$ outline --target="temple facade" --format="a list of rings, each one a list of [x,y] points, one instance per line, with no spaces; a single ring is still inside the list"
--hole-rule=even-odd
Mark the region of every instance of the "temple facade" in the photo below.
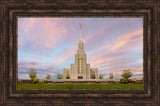
[[[84,44],[81,39],[81,24],[80,27],[80,39],[78,45],[77,53],[75,55],[75,60],[74,64],[71,64],[71,68],[64,68],[63,71],[63,79],[98,79],[98,69],[96,68],[91,68],[89,63],[88,65],[87,62],[87,55],[85,53],[84,48]]]

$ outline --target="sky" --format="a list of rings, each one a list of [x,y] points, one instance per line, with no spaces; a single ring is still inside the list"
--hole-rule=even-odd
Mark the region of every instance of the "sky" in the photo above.
[[[98,68],[98,74],[103,74],[104,78],[108,80],[110,72],[114,74],[114,79],[119,79],[124,69],[130,69],[133,73],[132,79],[133,78],[141,79],[143,75],[143,18],[98,18],[43,18],[34,17],[30,18],[18,18],[18,77],[21,79],[29,79],[28,73],[30,72],[30,68],[34,68],[37,73],[37,78],[41,79],[45,79],[48,73],[52,79],[56,79],[57,73],[63,74],[63,68],[70,68],[70,64],[74,64],[74,60],[76,52],[78,47],[78,43],[80,38],[80,23],[82,26],[82,40],[84,44],[84,49],[87,56],[87,63],[91,64],[91,68]]]

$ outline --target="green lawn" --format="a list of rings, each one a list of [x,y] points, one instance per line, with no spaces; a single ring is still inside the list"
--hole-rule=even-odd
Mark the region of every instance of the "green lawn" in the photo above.
[[[18,89],[143,89],[143,84],[122,84],[118,83],[114,84],[47,84],[43,83],[31,84],[27,84],[19,83],[18,85]]]

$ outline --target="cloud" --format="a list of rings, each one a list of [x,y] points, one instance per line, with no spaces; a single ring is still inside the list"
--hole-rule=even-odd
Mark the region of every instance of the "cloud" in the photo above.
[[[44,18],[46,19],[40,18],[23,18],[18,21],[18,49],[20,54],[25,57],[27,54],[27,59],[29,62],[25,61],[21,61],[21,56],[18,63],[18,71],[23,72],[29,72],[30,68],[35,68],[39,73],[41,72],[48,73],[55,76],[57,72],[63,72],[63,67],[64,69],[66,64],[71,65],[70,61],[76,52],[75,48],[77,49],[78,42],[79,38],[79,28],[78,21],[81,19],[61,18]],[[87,63],[91,64],[91,66],[99,68],[100,72],[108,71],[113,71],[117,69],[124,68],[131,66],[138,66],[142,67],[143,63],[139,60],[143,59],[143,27],[139,26],[138,24],[137,18],[133,18],[129,19],[121,18],[123,19],[116,19],[109,21],[101,21],[101,24],[97,23],[100,21],[92,21],[89,18],[81,23],[85,23],[82,27],[83,37],[82,39],[85,45],[84,46],[88,59]],[[42,58],[40,60],[35,58]],[[38,61],[32,61],[32,59],[36,60]],[[90,24],[89,22],[94,22]],[[95,27],[95,22],[97,24]]]
[[[37,62],[30,62],[30,64],[36,65],[40,64]]]
[[[19,36],[24,33],[29,34],[29,32],[30,34],[29,29],[34,28],[36,24],[35,24],[37,20],[36,18],[23,18],[25,20],[20,21],[22,18],[18,18],[18,36]],[[22,30],[21,31],[21,29],[22,29]]]
[[[19,23],[18,26],[19,31],[18,35],[20,40],[19,42],[20,42],[19,46],[21,46],[22,39],[24,44],[31,43],[31,48],[35,49],[40,46],[40,47],[44,49],[44,48],[48,48],[48,49],[53,47],[54,46],[61,40],[65,37],[68,32],[67,31],[67,26],[66,28],[63,24],[65,24],[63,20],[62,23],[61,20],[55,20],[48,18],[42,19],[44,18],[29,18],[23,19],[23,18],[17,23]],[[25,20],[26,21],[21,21],[21,20]],[[61,24],[60,26],[59,23],[61,23]]]
[[[118,68],[112,69],[104,70],[97,72],[100,74],[104,75],[104,78],[109,78],[109,74],[112,73],[113,73],[114,77],[114,79],[118,79],[122,78],[121,75],[123,72],[123,70],[130,69],[132,70],[130,70],[133,74],[134,75],[130,78],[134,78],[141,79],[143,75],[143,67],[139,66],[135,67],[133,66],[131,67],[120,68],[116,69]]]
[[[29,79],[30,81],[29,72],[25,73],[23,73],[19,72],[18,74],[18,78],[21,79],[25,80],[23,79]],[[37,72],[37,78],[40,79],[46,79],[47,74],[44,72],[45,73],[41,73]],[[49,74],[52,80],[53,79],[57,79],[57,75],[51,75]]]
[[[24,40],[23,39],[19,39],[18,41],[18,45],[23,46],[24,44]]]
[[[18,78],[23,79],[30,79],[29,74],[27,73],[19,73],[18,76]]]
[[[59,56],[56,62],[58,64],[62,63],[68,59],[69,58],[73,56],[75,52],[75,48],[70,48],[72,49],[67,50],[63,55]]]
[[[125,49],[121,50],[119,54],[121,54],[125,52],[129,51],[129,49],[135,49],[130,47],[136,44],[134,43],[139,40],[142,40],[142,35],[141,35],[143,31],[142,29],[138,29],[140,30],[131,31],[133,32],[128,32],[128,33],[124,35],[119,35],[121,36],[117,38],[117,40],[109,45],[103,46],[92,50],[89,52],[95,53],[100,55],[96,56],[94,55],[89,58],[89,62],[91,62],[93,64],[97,64],[105,60],[106,60],[105,58],[104,58],[106,54],[114,54],[111,52],[115,52],[118,49],[122,47],[125,47]],[[73,47],[72,49],[67,50],[64,55],[58,57],[60,58],[57,61],[57,63],[61,63],[63,62],[69,58],[73,55],[74,55],[75,51]],[[110,61],[114,59],[118,59],[118,57],[120,57],[119,58],[123,56],[118,56],[120,55],[116,56],[108,57],[107,56],[107,61]],[[100,33],[98,31],[96,34],[95,32],[93,36],[89,36],[89,38],[83,40],[87,40],[93,38],[95,34],[96,35]],[[127,46],[125,45],[128,45],[128,48],[126,48]],[[107,53],[103,51],[106,51],[107,49]],[[139,35],[141,36],[137,36],[137,34]],[[103,33],[104,28],[102,31]],[[137,48],[138,47],[134,48],[137,49]],[[91,45],[90,43],[89,45]],[[102,37],[103,39],[103,36]]]
[[[93,49],[91,52],[93,53],[90,57],[88,61],[92,64],[97,67],[108,66],[112,64],[116,64],[114,63],[120,64],[121,62],[121,64],[126,62],[127,64],[128,62],[129,61],[134,61],[136,58],[134,58],[134,60],[133,59],[132,57],[128,58],[126,54],[128,52],[132,50],[137,50],[142,49],[140,50],[144,49],[142,47],[143,44],[139,45],[140,46],[134,45],[138,42],[142,41],[143,39],[142,40],[143,34],[142,35],[143,31],[142,29],[141,29],[137,30],[130,32],[126,33],[128,34],[122,35],[121,35],[117,38],[115,38],[116,40],[110,44],[108,45],[102,46],[99,48]],[[142,58],[140,54],[139,56],[135,56],[139,58],[137,59]],[[96,55],[97,54],[99,55]],[[127,58],[129,59],[126,59]],[[118,62],[120,63],[117,63]]]
[[[32,61],[19,61],[18,64],[18,66],[22,66],[27,64],[30,65],[38,65],[39,63],[40,62]]]
[[[35,71],[39,74],[37,74],[39,78],[45,78],[42,76],[46,76],[48,74],[52,76],[54,79],[57,74],[58,73],[62,74],[63,71],[62,70],[58,68],[59,67],[54,64],[49,65],[51,64],[44,64],[36,62],[30,62],[24,61],[22,61],[18,62],[18,63],[18,72],[21,78],[25,77],[24,78],[24,79],[28,79],[28,76],[27,76],[30,71],[31,68],[35,69]]]
[[[92,39],[96,37],[96,38],[100,38],[99,41],[102,41],[105,37],[106,39],[106,35],[110,35],[109,34],[115,31],[115,29],[119,29],[123,24],[123,26],[129,24],[129,23],[133,23],[136,19],[134,18],[128,19],[124,18],[120,18],[116,20],[108,21],[110,22],[106,24],[108,25],[101,27],[103,28],[98,28],[98,30],[94,30],[93,33],[89,34],[91,35],[86,35],[88,36],[84,38],[84,42],[87,42],[85,43],[90,42],[92,46],[93,43],[94,45],[95,43]],[[104,34],[105,31],[105,36],[100,36],[103,34]],[[97,42],[97,39],[96,40]]]
[[[118,49],[125,46],[125,49],[127,47],[131,48],[129,47],[134,44],[135,46],[135,42],[142,40],[141,41],[143,40],[143,29],[138,29],[140,30],[135,30],[131,32],[127,32],[127,34],[123,35],[119,35],[119,37],[115,38],[116,39],[112,41],[109,45],[105,45],[95,49],[92,49],[91,52],[95,52],[105,50],[107,49],[107,53],[108,51],[111,52],[116,51]]]

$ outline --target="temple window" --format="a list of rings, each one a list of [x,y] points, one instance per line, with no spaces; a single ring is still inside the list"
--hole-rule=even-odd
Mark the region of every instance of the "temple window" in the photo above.
[[[84,60],[80,59],[78,61],[78,73],[82,73],[83,72],[82,69],[82,65],[83,61]]]

